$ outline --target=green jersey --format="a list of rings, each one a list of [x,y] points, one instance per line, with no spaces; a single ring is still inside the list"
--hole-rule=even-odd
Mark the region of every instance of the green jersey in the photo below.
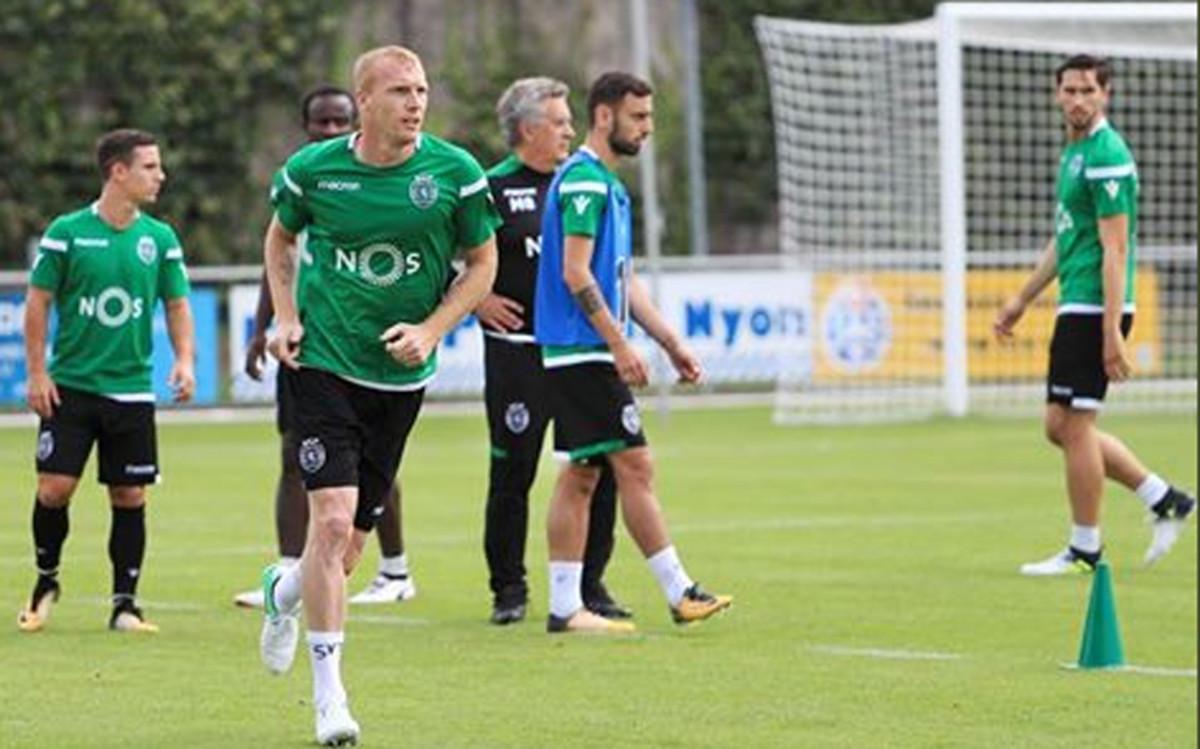
[[[40,240],[30,279],[31,286],[53,293],[58,316],[49,371],[55,383],[124,401],[153,401],[152,375],[153,308],[158,299],[177,299],[190,293],[180,240],[169,225],[140,212],[131,225],[118,231],[101,219],[95,203],[88,207],[54,219]]]
[[[299,359],[301,365],[324,370],[365,386],[388,390],[412,390],[424,387],[436,372],[436,351],[421,367],[405,367],[390,356],[379,336],[395,322],[422,323],[441,301],[452,273],[451,261],[459,249],[475,248],[489,239],[500,222],[482,167],[464,149],[423,133],[412,156],[400,165],[380,168],[359,162],[353,149],[357,133],[307,145],[289,159],[281,174],[285,188],[273,195],[278,221],[291,233],[307,230],[307,254],[312,264],[305,267],[297,303],[305,332]]]
[[[1136,167],[1132,154],[1121,136],[1104,120],[1100,120],[1084,138],[1068,145],[1062,154],[1057,184],[1057,202],[1055,219],[1057,270],[1060,287],[1059,311],[1099,315],[1103,310],[1104,301],[1102,264],[1104,251],[1099,238],[1098,219],[1123,214],[1128,217],[1127,273],[1124,310],[1133,312],[1134,300],[1138,181]]]

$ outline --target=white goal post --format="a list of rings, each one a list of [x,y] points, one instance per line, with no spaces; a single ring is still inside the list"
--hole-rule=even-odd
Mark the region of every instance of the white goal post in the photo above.
[[[930,20],[894,25],[845,25],[760,17],[755,21],[770,80],[779,175],[781,250],[790,268],[810,274],[811,345],[795,349],[795,365],[777,388],[776,417],[781,422],[879,420],[986,411],[1030,411],[1041,406],[1048,340],[1053,323],[1055,290],[1048,290],[1021,323],[1015,346],[999,346],[987,336],[991,320],[1002,301],[1017,289],[1052,232],[1054,181],[1063,142],[1061,116],[1053,100],[1053,70],[1067,55],[1085,52],[1109,58],[1115,70],[1110,119],[1131,145],[1140,170],[1138,309],[1132,345],[1139,373],[1110,396],[1110,407],[1138,410],[1196,408],[1196,99],[1196,5],[1188,3],[945,3]]]

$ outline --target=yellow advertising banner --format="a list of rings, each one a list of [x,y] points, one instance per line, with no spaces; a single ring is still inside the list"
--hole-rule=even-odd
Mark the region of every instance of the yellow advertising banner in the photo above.
[[[814,285],[817,348],[814,376],[817,383],[849,380],[936,382],[942,375],[942,342],[941,274],[929,271],[854,274],[816,273]],[[1021,319],[1010,342],[998,342],[993,335],[992,324],[1003,302],[1019,289],[1029,275],[1025,270],[972,270],[967,275],[967,335],[969,378],[977,382],[1025,381],[1045,378],[1056,309],[1057,285],[1049,287]],[[1136,284],[1137,314],[1129,346],[1138,374],[1160,374],[1162,365],[1157,278],[1151,266],[1138,269]]]

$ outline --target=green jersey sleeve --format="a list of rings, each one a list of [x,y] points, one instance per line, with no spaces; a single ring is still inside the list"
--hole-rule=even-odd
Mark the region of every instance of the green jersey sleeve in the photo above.
[[[495,205],[487,179],[482,168],[474,158],[467,156],[460,174],[459,202],[454,215],[456,242],[459,249],[469,249],[477,247],[486,241],[503,222]]]
[[[1133,217],[1136,209],[1137,179],[1136,165],[1128,148],[1118,141],[1104,144],[1096,148],[1090,155],[1083,174],[1098,218],[1124,214]]]
[[[598,234],[607,200],[609,184],[597,170],[589,168],[585,165],[577,165],[564,175],[560,182],[557,199],[559,204],[559,214],[562,218],[564,236],[571,235],[594,237]]]
[[[164,239],[167,247],[159,271],[159,296],[167,301],[187,296],[190,291],[190,283],[188,277],[181,243],[173,229],[166,228]]]
[[[272,185],[271,200],[280,224],[291,233],[297,234],[307,226],[311,218],[307,205],[304,192],[305,176],[305,169],[299,154],[294,154],[276,174]]]
[[[57,291],[66,274],[71,238],[64,219],[60,217],[51,223],[38,243],[38,251],[33,263],[29,284],[40,289],[53,292]]]

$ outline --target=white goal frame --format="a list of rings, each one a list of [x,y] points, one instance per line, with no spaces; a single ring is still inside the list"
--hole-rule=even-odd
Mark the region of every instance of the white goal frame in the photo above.
[[[969,404],[966,316],[966,287],[967,249],[965,168],[945,168],[945,165],[964,165],[963,119],[962,24],[969,21],[1019,19],[1051,22],[1075,19],[1081,13],[1080,3],[1013,3],[957,2],[939,4],[936,14],[937,30],[938,131],[940,156],[940,208],[942,239],[944,375],[943,383],[946,412],[953,416],[966,416]],[[1099,21],[1116,21],[1134,18],[1141,20],[1197,22],[1197,4],[1161,2],[1157,3],[1088,3],[1085,8],[1089,18]],[[1197,60],[1194,49],[1191,60]]]
[[[975,195],[971,167],[975,142],[966,143],[972,116],[964,111],[964,101],[976,90],[965,68],[975,50],[1061,55],[1088,53],[1127,58],[1196,64],[1197,4],[1178,2],[1069,3],[1065,2],[950,2],[940,4],[931,19],[896,25],[849,25],[761,17],[755,22],[767,61],[774,107],[794,112],[804,105],[786,76],[794,64],[803,69],[809,57],[789,54],[790,38],[859,41],[879,38],[927,46],[920,74],[931,99],[925,141],[929,145],[928,160],[936,159],[936,173],[925,172],[930,191],[926,224],[936,228],[938,242],[903,250],[903,259],[881,261],[882,268],[906,262],[932,270],[941,294],[940,380],[897,384],[917,397],[905,407],[893,399],[892,385],[843,390],[788,390],[783,379],[777,392],[776,420],[783,422],[832,422],[904,419],[939,413],[961,418],[971,411],[1009,408],[1006,392],[1027,391],[1034,404],[1038,387],[1031,382],[1002,383],[972,382],[969,364],[971,330],[977,332],[977,318],[968,316],[968,272],[983,262],[1013,268],[1015,249],[999,251],[968,243]],[[795,208],[813,210],[804,200],[781,207],[781,237],[786,263],[807,271],[855,262],[850,256],[864,254],[852,245],[836,256],[820,255],[822,223],[812,224],[814,235],[796,234]],[[1196,409],[1197,384],[1193,373],[1127,384],[1124,390],[1178,395],[1183,406]],[[1195,263],[1196,245],[1191,231],[1184,240],[1144,247],[1140,261]],[[780,170],[781,199],[794,201],[797,179],[803,191],[813,189],[802,162]],[[796,119],[776,113],[779,160],[784,163],[783,149],[797,137]],[[798,355],[798,373],[812,367],[813,347]],[[875,260],[891,251],[882,249],[869,251]],[[799,251],[808,259],[797,264],[791,253]],[[851,401],[867,409],[855,413]],[[1031,247],[1028,267],[1032,269],[1034,254]],[[1194,317],[1189,326],[1194,341]]]

